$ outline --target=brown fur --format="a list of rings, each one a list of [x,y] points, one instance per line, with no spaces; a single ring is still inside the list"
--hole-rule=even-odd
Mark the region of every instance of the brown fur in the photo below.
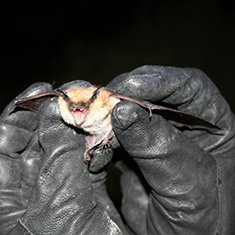
[[[100,88],[97,98],[89,105],[89,109],[87,110],[87,114],[82,124],[78,126],[86,131],[91,134],[101,134],[108,131],[111,127],[111,112],[116,103],[120,101],[119,99],[111,96],[111,92]],[[74,103],[87,103],[90,99],[92,97],[93,93],[97,88],[96,86],[92,86],[87,88],[79,87],[73,87],[65,91],[70,98],[70,101]],[[74,120],[74,116],[69,109],[67,102],[61,97],[59,97],[58,102],[61,114],[61,115],[66,122],[75,126],[77,126]]]

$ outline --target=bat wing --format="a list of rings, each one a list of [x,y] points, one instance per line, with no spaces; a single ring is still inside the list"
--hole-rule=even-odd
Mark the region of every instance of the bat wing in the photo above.
[[[16,99],[14,102],[14,104],[20,107],[31,110],[32,111],[37,111],[40,106],[49,98],[53,97],[54,96],[59,96],[61,95],[61,91],[57,89],[51,91],[43,93],[28,97]]]
[[[111,96],[113,96],[120,99],[131,101],[138,104],[139,105],[146,108],[150,110],[150,117],[152,113],[152,110],[158,110],[162,112],[160,113],[164,113],[164,117],[165,117],[176,122],[181,123],[191,129],[202,128],[212,128],[220,130],[222,130],[220,127],[197,116],[184,112],[174,109],[166,107],[159,105],[153,104],[145,100],[133,99],[129,97],[125,96],[119,94],[114,91],[107,89],[111,92]]]

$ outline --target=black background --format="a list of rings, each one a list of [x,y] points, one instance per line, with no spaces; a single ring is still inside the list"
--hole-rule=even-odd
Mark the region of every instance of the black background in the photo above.
[[[17,95],[34,82],[45,81],[54,83],[56,88],[66,82],[76,79],[88,80],[92,83],[105,85],[114,77],[121,73],[126,72],[145,64],[178,66],[183,67],[196,67],[201,69],[213,80],[227,100],[234,112],[235,108],[234,94],[235,42],[235,18],[233,1],[223,0],[135,0],[94,1],[88,0],[86,1],[57,1],[37,2],[8,1],[7,5],[1,7],[2,11],[2,61],[1,65],[2,71],[0,91],[1,102],[0,106],[1,110]]]
[[[104,85],[120,73],[126,72],[145,64],[168,65],[186,67],[196,67],[202,69],[217,85],[234,110],[233,89],[234,91],[235,18],[233,1],[211,0],[206,1],[200,0],[158,0],[135,0],[94,1],[88,0],[86,1],[69,1],[41,2],[35,3],[35,1],[24,3],[20,1],[9,1],[6,6],[2,6],[3,16],[2,25],[2,70],[3,68],[1,91],[1,110],[18,94],[34,82],[39,81],[55,82],[55,87],[75,79],[81,79]]]

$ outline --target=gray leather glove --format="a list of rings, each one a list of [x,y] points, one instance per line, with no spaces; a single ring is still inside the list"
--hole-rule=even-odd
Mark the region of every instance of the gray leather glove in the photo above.
[[[122,75],[111,82],[110,87],[114,88],[120,93],[153,101],[163,100],[167,103],[179,105],[179,109],[202,116],[213,122],[220,120],[217,124],[224,129],[223,133],[209,133],[204,130],[196,131],[178,130],[159,116],[154,115],[150,122],[148,112],[130,102],[123,102],[117,105],[113,113],[113,124],[116,135],[121,143],[137,164],[137,171],[129,156],[126,163],[118,161],[117,165],[122,172],[122,181],[123,197],[122,212],[129,228],[137,234],[213,234],[221,228],[221,234],[229,234],[232,230],[233,210],[231,208],[233,196],[231,192],[234,178],[233,169],[234,169],[233,152],[234,119],[226,103],[214,86],[204,74],[197,70],[146,66],[138,69],[128,74]],[[84,137],[82,133],[64,124],[59,115],[56,99],[44,104],[36,114],[29,111],[6,109],[1,116],[1,153],[0,165],[2,173],[0,195],[1,204],[0,227],[1,234],[5,234],[11,230],[10,234],[127,234],[118,214],[107,195],[105,188],[105,174],[104,167],[112,157],[109,152],[96,151],[90,165],[90,175],[88,172],[87,165],[83,163]],[[31,86],[22,96],[30,95],[52,89],[48,84]],[[84,86],[84,82],[75,81],[61,88],[65,89],[77,83]],[[198,81],[202,85],[197,94],[191,92],[198,87]],[[200,93],[204,95],[199,103]]]
[[[125,150],[130,155],[115,163],[122,173],[121,180],[123,194],[122,207],[122,214],[131,230],[136,234],[206,234],[235,234],[234,220],[235,216],[235,176],[234,172],[235,166],[235,119],[227,103],[210,79],[199,69],[155,66],[143,66],[129,73],[120,75],[107,85],[121,94],[136,98],[145,99],[154,102],[158,101],[176,107],[180,110],[199,116],[211,122],[215,123],[223,129],[222,131],[208,130],[190,130],[181,126],[175,127],[174,122],[168,121],[154,113],[150,121],[148,111],[131,102],[123,101],[115,106],[112,116],[112,123],[116,136]]]
[[[1,181],[0,198],[1,202],[0,227],[0,234],[104,234],[125,234],[125,230],[119,215],[107,195],[104,183],[106,175],[103,167],[107,164],[107,158],[111,159],[109,154],[97,151],[100,156],[103,155],[99,161],[90,162],[94,173],[89,174],[88,165],[84,163],[83,154],[85,150],[85,141],[84,134],[81,130],[75,129],[65,124],[62,120],[59,113],[57,102],[57,97],[46,101],[36,113],[18,108],[14,109],[13,104],[6,108],[1,117],[1,141],[0,145],[1,153],[0,159],[1,175]],[[34,84],[18,97],[23,97],[47,91],[52,89],[51,85],[44,83],[39,84]],[[91,85],[83,81],[75,81],[64,85],[60,88],[67,89],[74,85],[78,86]],[[118,226],[113,220],[120,224]]]
[[[0,117],[0,194],[0,199],[1,203],[0,214],[0,234],[5,234],[11,230],[16,225],[18,221],[25,212],[31,192],[39,170],[39,166],[41,159],[41,154],[37,135],[36,135],[38,124],[37,114],[30,111],[17,109],[17,112],[13,112],[14,108],[12,101],[4,110]],[[44,83],[39,84],[35,84],[28,88],[26,91],[19,95],[19,98],[45,92],[51,89],[51,85]]]

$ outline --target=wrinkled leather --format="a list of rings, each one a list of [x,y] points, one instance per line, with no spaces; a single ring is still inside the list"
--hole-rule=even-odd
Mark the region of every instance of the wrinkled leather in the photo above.
[[[94,174],[89,174],[88,165],[84,163],[83,154],[85,150],[85,136],[83,132],[64,123],[60,116],[57,101],[57,97],[46,101],[36,113],[18,108],[14,109],[10,104],[10,109],[7,108],[2,115],[2,130],[6,130],[4,125],[9,122],[12,126],[8,126],[8,132],[3,132],[2,148],[5,155],[2,158],[1,166],[4,171],[2,175],[1,202],[1,234],[103,234],[125,234],[125,226],[121,224],[123,232],[119,227],[112,219],[120,223],[121,219],[108,196],[104,185],[106,174],[104,170],[102,172]],[[34,94],[33,89],[37,90],[37,93],[41,93],[45,87],[48,90],[53,89],[47,84],[35,84],[23,93],[19,97],[24,97],[28,95]],[[61,89],[67,89],[72,86],[90,86],[89,82],[81,81],[74,81],[62,86]],[[5,161],[10,165],[7,170]],[[28,184],[25,187],[25,180]],[[100,165],[102,169],[105,167]],[[11,120],[16,120],[15,123]]]
[[[2,113],[0,121],[0,202],[0,234],[150,234],[234,234],[234,172],[234,143],[234,117],[228,105],[215,86],[205,74],[198,69],[155,66],[143,66],[129,73],[123,74],[114,79],[108,86],[122,94],[155,102],[159,101],[176,106],[181,110],[197,115],[215,123],[223,129],[222,131],[212,130],[189,130],[171,121],[167,121],[162,117],[154,112],[150,120],[148,111],[131,102],[122,101],[114,109],[112,115],[112,124],[117,138],[124,149],[116,151],[116,137],[111,144],[112,149],[96,149],[89,166],[82,161],[85,148],[84,133],[64,123],[60,117],[56,98],[46,101],[36,113],[15,107],[11,103]],[[112,158],[113,150],[115,154],[116,166],[121,172],[121,186],[123,195],[121,212],[129,232],[125,228],[120,216],[106,192],[105,183],[107,175],[105,167]],[[37,83],[28,88],[20,97],[41,93],[53,89],[48,83]],[[66,89],[74,85],[83,86],[91,86],[86,81],[74,81],[60,87]]]
[[[33,112],[14,107],[13,102],[11,102],[5,109],[1,115],[0,120],[0,199],[1,203],[0,216],[0,233],[5,234],[15,226],[23,214],[25,213],[29,198],[39,170],[39,166],[41,158],[40,148],[38,142],[37,131],[38,121],[37,114]],[[51,85],[44,83],[38,83],[32,85],[24,92],[17,97],[18,98],[34,95],[51,90]],[[13,111],[17,108],[17,112]]]
[[[235,137],[235,120],[229,106],[216,87],[206,75],[198,69],[155,66],[143,66],[129,73],[123,74],[115,78],[108,86],[121,94],[136,98],[149,100],[153,102],[160,101],[166,104],[177,106],[181,110],[201,117],[216,124],[223,129],[222,131],[210,130],[190,130],[186,128],[180,128],[181,132],[173,126],[174,122],[167,121],[155,113],[150,120],[148,111],[131,102],[124,101],[116,105],[113,111],[112,124],[116,135],[121,144],[137,164],[142,174],[144,181],[133,171],[133,164],[128,166],[123,163],[117,162],[117,166],[122,172],[123,203],[122,208],[123,216],[135,234],[235,234],[234,220],[235,216]],[[144,183],[151,187],[144,191]],[[146,224],[140,222],[146,220]]]

